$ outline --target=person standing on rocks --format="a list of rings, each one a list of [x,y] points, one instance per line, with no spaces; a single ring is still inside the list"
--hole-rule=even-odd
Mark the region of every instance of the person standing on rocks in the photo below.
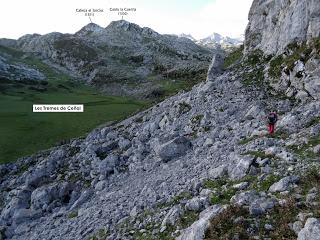
[[[278,122],[278,117],[276,112],[275,111],[270,113],[269,114],[267,118],[268,124],[268,128],[269,134],[273,134],[275,131],[275,127],[277,120]]]

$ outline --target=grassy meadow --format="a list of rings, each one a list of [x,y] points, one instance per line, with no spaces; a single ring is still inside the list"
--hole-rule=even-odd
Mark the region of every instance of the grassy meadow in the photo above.
[[[37,151],[49,148],[63,140],[82,136],[99,125],[107,122],[120,120],[140,110],[148,104],[148,102],[138,101],[122,97],[105,96],[99,93],[94,89],[79,82],[76,82],[66,75],[53,69],[34,57],[21,57],[23,53],[10,49],[0,47],[0,53],[10,54],[11,58],[9,60],[12,62],[21,62],[25,64],[36,68],[43,72],[46,76],[47,85],[41,91],[33,86],[28,85],[17,82],[13,83],[3,82],[0,81],[0,163],[6,163],[14,161],[18,158],[32,154]],[[84,104],[84,113],[32,113],[32,104]]]

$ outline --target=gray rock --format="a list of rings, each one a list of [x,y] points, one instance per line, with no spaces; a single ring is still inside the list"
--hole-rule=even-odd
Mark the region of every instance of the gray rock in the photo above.
[[[179,220],[183,213],[183,209],[182,209],[181,205],[177,205],[172,208],[171,208],[164,218],[161,224],[162,226],[166,226],[169,225],[173,226],[175,225],[177,220]]]
[[[297,235],[298,235],[300,231],[301,231],[303,227],[303,223],[301,221],[297,221],[292,224],[292,229],[296,234]]]
[[[104,159],[104,160],[100,162],[99,167],[99,171],[101,175],[107,177],[113,173],[114,173],[114,169],[115,169],[119,162],[119,157],[115,155],[111,154]]]
[[[275,230],[274,229],[274,227],[270,224],[265,224],[264,228],[269,231]]]
[[[242,190],[246,189],[249,185],[249,183],[247,182],[241,182],[243,183],[236,184],[232,186],[233,188],[238,190]]]
[[[136,205],[130,212],[130,216],[132,217],[136,217],[139,213],[140,211],[138,207]]]
[[[80,197],[76,200],[70,208],[70,211],[72,211],[77,208],[78,208],[87,201],[88,201],[88,200],[91,196],[92,198],[93,192],[91,189],[87,189],[89,190],[86,190],[82,193],[81,193]]]
[[[232,167],[229,168],[229,174],[230,178],[234,180],[243,178],[243,177],[247,175],[248,172],[250,167],[254,160],[254,158],[250,156],[243,156],[245,157],[236,156],[235,159],[236,165]]]
[[[30,209],[26,209],[20,208],[22,209],[17,209],[14,214],[12,219],[14,224],[20,224],[24,222],[32,220],[32,218],[36,218],[41,216],[41,212],[32,210]]]
[[[208,78],[210,78],[215,75],[221,73],[223,69],[224,60],[224,56],[222,54],[218,53],[217,53],[213,56],[211,64],[209,67],[208,74]]]
[[[106,181],[100,181],[96,184],[95,189],[97,191],[102,191],[105,187],[107,183]]]
[[[64,203],[68,203],[73,189],[73,185],[65,182],[66,183],[58,183],[53,185],[40,187],[33,191],[31,195],[31,204],[32,208],[36,210],[40,209],[45,210],[48,208],[49,204],[53,202],[54,201]]]
[[[2,78],[10,81],[18,81],[26,83],[30,85],[36,85],[42,82],[45,78],[44,74],[37,70],[18,62],[13,64],[7,59],[2,56],[1,55],[0,62],[0,74]]]
[[[314,218],[308,218],[303,229],[299,232],[298,236],[298,240],[319,240],[320,238],[320,222],[318,219]]]
[[[210,220],[211,220],[225,209],[222,206],[218,205],[214,205],[200,213],[199,220],[192,224],[190,227],[183,231],[183,233],[176,239],[179,240],[202,240],[204,239],[205,231],[208,229]]]
[[[316,201],[317,197],[318,194],[316,193],[308,193],[306,196],[306,203],[311,203],[315,201]]]
[[[244,117],[244,118],[248,120],[259,119],[263,118],[265,115],[265,113],[260,106],[256,105],[251,106],[250,108]]]
[[[2,225],[1,222],[1,220],[4,220],[6,222],[8,221],[10,223],[12,222],[12,218],[15,212],[19,209],[23,209],[28,208],[30,207],[29,203],[30,201],[31,191],[27,188],[24,189],[15,191],[13,191],[13,195],[10,200],[2,210],[1,213],[0,218],[0,225]]]
[[[242,205],[248,206],[256,200],[260,198],[259,194],[256,191],[252,190],[253,191],[248,191],[240,193],[232,197],[230,201],[231,203],[236,204],[240,206],[244,206]]]
[[[252,202],[249,207],[250,214],[254,215],[255,216],[261,215],[263,214],[267,211],[271,209],[275,206],[276,202],[276,200],[274,199],[270,199],[263,197],[258,199],[257,199]]]
[[[320,145],[318,145],[313,148],[313,152],[316,154],[320,154]]]
[[[44,166],[37,169],[36,169],[26,177],[26,185],[36,187],[40,185],[48,180],[50,176],[50,172]]]
[[[121,139],[118,143],[120,149],[122,150],[126,150],[130,147],[131,143],[128,139]]]
[[[175,158],[182,156],[186,154],[188,150],[190,150],[192,145],[190,141],[185,137],[178,137],[162,145],[161,146],[158,152],[159,157],[165,162],[167,162]]]
[[[203,209],[208,203],[208,198],[206,197],[196,197],[187,201],[186,206],[185,204],[185,209],[191,211],[195,211],[197,212],[203,210]]]
[[[269,192],[280,192],[287,191],[291,186],[299,181],[299,177],[297,176],[288,176],[275,183],[269,188]]]
[[[223,165],[220,166],[212,169],[209,169],[208,174],[208,178],[213,179],[221,178],[227,175],[228,171],[228,170],[227,166]]]
[[[212,191],[211,189],[202,189],[200,193],[200,196],[205,197],[211,196],[209,195],[213,192]]]
[[[39,188],[32,192],[31,199],[31,203],[33,208],[36,209],[42,209],[44,206],[48,206],[52,201],[53,200],[51,194],[50,190],[48,188],[44,187],[45,188]]]

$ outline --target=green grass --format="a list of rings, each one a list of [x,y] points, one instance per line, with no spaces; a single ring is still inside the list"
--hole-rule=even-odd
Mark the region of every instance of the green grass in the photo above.
[[[209,227],[206,232],[204,239],[208,240],[215,239],[233,239],[236,235],[238,239],[256,239],[253,237],[257,237],[260,239],[296,239],[297,237],[289,225],[297,220],[297,214],[301,212],[306,213],[312,213],[314,218],[318,218],[320,215],[320,210],[319,205],[310,205],[299,201],[299,203],[291,196],[288,197],[280,196],[287,202],[283,205],[277,205],[272,209],[270,209],[267,213],[260,216],[252,216],[247,208],[235,205],[231,205],[211,220]],[[320,175],[318,167],[312,167],[302,175],[297,187],[293,191],[292,195],[299,194],[305,198],[310,189],[315,187],[319,190]],[[257,186],[256,181],[252,181],[254,189],[258,191],[266,191],[273,183],[278,181],[280,177],[274,175],[270,175]],[[271,224],[274,228],[270,230],[265,230],[265,224]],[[315,200],[318,203],[320,199],[318,195]]]
[[[180,224],[182,228],[183,229],[187,228],[193,224],[194,222],[198,220],[199,214],[197,212],[191,211],[186,211],[183,216],[182,216],[180,220]]]
[[[87,240],[105,240],[108,236],[108,231],[105,229],[100,229],[95,233],[96,234],[88,238],[90,239]]]
[[[287,55],[280,55],[274,58],[270,61],[270,65],[269,74],[271,77],[276,79],[280,77],[281,77],[281,72],[285,65],[290,71],[292,71],[295,65],[294,63],[298,60],[302,60],[303,62],[307,62],[310,58],[314,49],[318,52],[320,49],[320,38],[314,38],[314,39],[309,42],[310,43],[305,42],[297,43],[299,42],[294,42],[288,45],[287,48],[291,52]]]
[[[78,216],[78,212],[76,211],[72,211],[74,212],[69,213],[68,217],[69,219],[76,218]]]
[[[266,152],[260,151],[249,151],[241,155],[250,155],[256,158],[257,158],[266,159],[264,158],[278,159],[275,155],[269,154],[264,153]]]
[[[223,65],[224,69],[225,69],[229,67],[238,61],[242,59],[243,55],[244,45],[240,45],[242,46],[236,48],[229,54],[228,55],[225,59],[224,62],[224,67]]]
[[[85,134],[100,124],[110,121],[116,121],[122,119],[143,107],[142,103],[129,100],[119,97],[108,97],[96,94],[87,90],[81,90],[71,93],[57,92],[20,94],[8,95],[0,94],[0,163],[14,161],[16,158],[30,154],[42,149],[52,146],[59,141],[81,136]],[[52,104],[67,103],[84,104],[84,113],[32,113],[32,104],[35,103],[48,103]]]
[[[264,56],[264,53],[260,50],[256,50],[252,51],[249,55],[248,54],[244,62],[246,66],[247,65],[252,66],[256,66],[256,65],[266,61],[266,56]]]
[[[289,199],[286,205],[282,206],[277,206],[273,209],[269,211],[268,215],[264,215],[256,217],[252,217],[247,209],[243,207],[235,206],[232,205],[212,219],[208,229],[205,234],[205,240],[222,239],[234,239],[237,235],[236,239],[255,239],[254,236],[256,236],[260,239],[296,239],[296,234],[289,228],[289,223],[294,221],[296,216],[299,212],[299,210],[296,206],[294,201]],[[264,226],[267,222],[275,228],[270,231],[266,230]]]
[[[183,103],[179,103],[179,114],[183,114],[189,112],[192,108],[190,105],[185,102],[181,102]]]
[[[315,153],[310,149],[320,144],[320,136],[317,136],[315,137],[310,138],[307,144],[299,145],[293,145],[288,147],[288,149],[292,150],[295,154],[299,156],[300,158],[308,160],[317,160],[318,158],[318,154]]]
[[[242,82],[245,86],[250,87],[248,86],[253,86],[261,88],[263,87],[264,79],[264,68],[262,64],[263,64],[269,61],[270,56],[265,56],[261,50],[255,50],[247,56],[246,56],[242,62],[242,67],[249,67],[254,69],[251,71],[243,71],[242,76]]]
[[[261,87],[263,86],[264,76],[263,67],[257,67],[254,71],[250,72],[247,72],[243,73],[243,81],[242,81],[245,86],[256,86]]]
[[[204,186],[204,188],[211,189],[221,188],[224,185],[228,183],[229,182],[225,179],[223,178],[214,180],[208,179],[206,179],[203,184]]]
[[[191,123],[195,125],[200,125],[202,118],[203,120],[204,115],[202,114],[194,116],[191,118]]]
[[[280,55],[278,56],[272,60],[271,59],[270,64],[269,75],[274,78],[279,78],[281,77],[281,73],[282,69],[283,59],[282,55]]]
[[[301,178],[299,186],[301,189],[301,191],[304,195],[308,193],[310,189],[316,187],[318,190],[320,187],[320,176],[319,167],[311,167],[313,168],[309,168],[307,171]]]
[[[262,181],[260,183],[257,181],[254,182],[252,187],[251,188],[256,190],[260,192],[261,191],[268,191],[269,188],[275,183],[280,180],[280,177],[278,176],[273,175],[269,175]]]
[[[211,197],[210,201],[212,205],[219,204],[229,204],[231,198],[235,195],[237,191],[235,189],[231,188],[230,188],[226,190],[221,192],[219,195],[215,195]]]
[[[203,184],[204,184],[204,188],[206,188],[214,190],[218,190],[219,194],[214,194],[212,197],[211,195],[210,201],[212,205],[217,204],[228,204],[232,196],[234,196],[237,191],[234,188],[230,187],[238,182],[228,180],[223,178],[221,179],[211,180],[209,179],[205,180]],[[225,189],[221,188],[225,185],[227,185],[229,186]]]
[[[245,145],[249,143],[250,142],[254,141],[254,140],[259,138],[259,136],[254,136],[252,137],[245,138],[241,140],[240,140],[238,144],[241,145]]]
[[[316,117],[312,119],[308,122],[307,123],[305,126],[305,128],[308,128],[317,124],[320,123],[320,117]]]
[[[149,103],[145,101],[138,101],[122,97],[106,96],[98,93],[98,91],[79,82],[74,81],[68,76],[62,73],[58,72],[36,58],[31,56],[21,58],[20,52],[8,48],[0,47],[0,53],[4,52],[11,55],[10,61],[15,62],[20,62],[38,69],[44,73],[48,82],[46,86],[46,91],[42,92],[30,89],[30,85],[16,84],[17,83],[4,85],[0,83],[0,89],[4,89],[0,94],[0,163],[7,163],[17,160],[17,158],[30,155],[40,150],[49,148],[61,141],[82,136],[101,124],[111,121],[119,121],[147,106]],[[84,113],[32,113],[32,104],[84,104]]]
[[[175,94],[182,90],[189,90],[195,85],[200,82],[205,80],[205,76],[201,77],[200,76],[196,76],[194,79],[192,77],[189,79],[193,79],[193,80],[179,79],[169,79],[163,80],[160,82],[161,88],[160,88],[163,92],[165,97],[166,96],[170,96]]]

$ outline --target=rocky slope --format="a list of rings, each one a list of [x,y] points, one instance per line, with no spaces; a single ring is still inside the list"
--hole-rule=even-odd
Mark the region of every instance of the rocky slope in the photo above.
[[[121,20],[121,21],[112,22],[108,27],[104,28],[92,23],[82,28],[81,30],[74,34],[51,33],[43,36],[38,34],[26,35],[16,41],[15,47],[26,52],[31,52],[48,61],[67,70],[71,75],[75,75],[109,94],[118,95],[130,95],[144,97],[159,89],[165,80],[173,81],[176,80],[194,82],[205,79],[205,75],[211,59],[211,52],[208,50],[197,45],[190,40],[169,35],[161,35],[149,28],[140,28],[138,25]],[[2,39],[0,43],[12,47],[12,42]]]
[[[275,56],[261,50],[246,51],[244,56],[231,54],[227,60],[229,67],[222,72],[222,57],[216,56],[208,73],[207,81],[196,86],[191,91],[178,94],[122,122],[96,129],[84,138],[72,140],[67,144],[21,159],[17,163],[0,166],[0,205],[2,209],[0,217],[0,231],[3,237],[14,239],[185,239],[319,239],[320,229],[320,184],[320,102],[314,94],[300,101],[298,95],[288,96],[280,89],[274,86],[274,74],[285,72],[298,78],[299,74],[290,74],[302,64],[312,60],[314,68],[305,68],[302,75],[313,77],[315,83],[319,83],[319,76],[315,70],[319,68],[318,58],[319,50],[316,41],[308,43],[293,43],[294,47],[286,46],[283,53]],[[279,113],[276,135],[269,135],[266,131],[265,115],[275,108]],[[297,56],[304,60],[304,52],[299,48],[308,49],[310,58],[305,62],[295,60]],[[256,0],[251,11],[261,7]],[[247,33],[246,42],[250,42],[251,35]],[[294,13],[301,8],[293,8]],[[250,44],[244,47],[250,49]]]
[[[33,69],[27,66],[24,66],[20,64],[11,64],[9,63],[7,58],[0,55],[0,72],[1,80],[2,82],[7,81],[13,81],[13,79],[16,81],[27,81],[25,82],[32,81],[40,81],[45,79],[45,77],[42,73],[35,69]]]
[[[19,53],[15,51],[9,52],[5,50],[10,49],[0,46],[0,92],[4,92],[10,87],[17,89],[23,85],[29,86],[31,88],[39,90],[43,89],[48,83],[44,74],[37,69],[30,66],[23,61],[17,61],[17,57],[14,57]],[[27,57],[26,55],[23,57]]]

